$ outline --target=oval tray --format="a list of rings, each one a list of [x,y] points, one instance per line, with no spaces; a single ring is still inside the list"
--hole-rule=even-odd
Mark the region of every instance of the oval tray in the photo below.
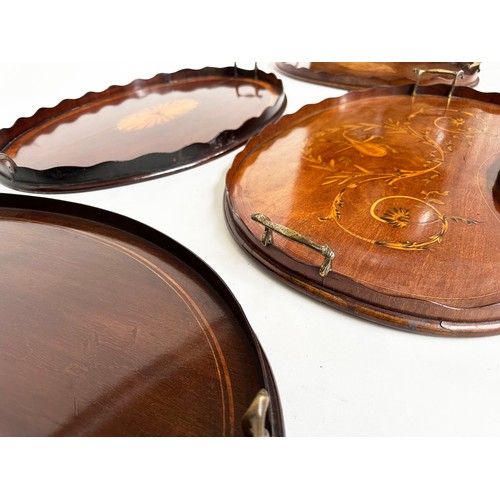
[[[284,117],[251,140],[235,159],[226,177],[225,214],[231,233],[250,254],[288,283],[329,304],[364,318],[406,330],[446,336],[480,336],[500,333],[500,206],[499,191],[500,151],[500,94],[484,94],[466,87],[456,88],[453,97],[448,96],[450,88],[444,85],[424,86],[414,95],[414,85],[355,91],[305,107],[295,113]]]
[[[199,165],[228,152],[244,143],[264,126],[278,118],[286,108],[286,98],[281,81],[273,74],[265,73],[258,69],[246,70],[235,67],[221,68],[208,67],[200,70],[185,69],[172,74],[159,74],[148,80],[136,80],[125,86],[112,86],[100,93],[90,92],[76,100],[66,99],[52,109],[42,108],[31,117],[19,119],[11,128],[0,130],[0,182],[14,189],[30,192],[66,192],[88,190],[121,185],[166,175]]]
[[[318,62],[300,63],[280,62],[275,65],[283,73],[294,78],[310,82],[348,90],[360,89],[382,85],[401,85],[416,82],[415,68],[433,70],[437,69],[455,72],[463,69],[463,77],[457,80],[456,85],[473,87],[478,84],[479,63],[425,62]],[[420,83],[428,85],[449,82],[454,76],[446,75],[426,74],[421,77]]]
[[[254,425],[260,425],[272,436],[283,435],[284,430],[278,394],[269,364],[239,305],[219,277],[201,260],[167,236],[143,224],[107,211],[72,203],[14,194],[0,196],[0,265],[2,269],[0,313],[2,318],[0,337],[0,436],[228,436],[257,435]]]

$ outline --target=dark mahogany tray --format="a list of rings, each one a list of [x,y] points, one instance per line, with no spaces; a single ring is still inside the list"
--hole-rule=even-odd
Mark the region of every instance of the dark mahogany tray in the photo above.
[[[234,436],[283,435],[284,429],[279,398],[271,370],[261,347],[235,298],[214,271],[188,250],[158,231],[128,218],[102,210],[72,203],[14,194],[0,196],[0,262],[2,278],[0,282],[2,327],[0,331],[0,436]]]
[[[187,69],[168,74],[159,74],[149,80],[136,80],[125,86],[112,86],[100,93],[90,92],[78,99],[67,99],[52,109],[42,108],[29,118],[21,118],[10,128],[0,130],[0,182],[16,190],[32,192],[70,192],[110,187],[154,178],[181,171],[207,162],[240,146],[267,124],[275,120],[285,111],[286,99],[281,81],[273,73],[266,73],[258,69],[246,70],[235,67],[219,68],[208,67],[200,70]]]
[[[500,333],[500,94],[485,94],[466,87],[455,88],[452,97],[448,85],[422,86],[406,85],[355,91],[304,107],[295,113],[284,117],[251,140],[236,157],[226,177],[225,214],[231,234],[250,254],[289,284],[331,305],[360,317],[405,330],[445,336],[480,336]]]
[[[433,84],[450,82],[454,77],[453,72],[463,71],[461,77],[457,79],[456,86],[474,86],[478,84],[479,63],[454,62],[306,62],[302,63],[280,62],[275,65],[283,73],[294,78],[310,82],[349,90],[360,89],[382,85],[401,85],[415,82],[417,78],[416,68],[423,70],[445,70],[445,74],[427,73],[421,77],[420,84]]]

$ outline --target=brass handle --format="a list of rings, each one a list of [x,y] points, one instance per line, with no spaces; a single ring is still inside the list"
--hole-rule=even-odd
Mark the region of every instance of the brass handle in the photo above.
[[[265,426],[265,422],[270,400],[270,396],[266,389],[261,389],[257,394],[247,410],[243,417],[242,425],[245,436],[252,437],[269,437],[269,433]]]
[[[0,152],[0,174],[2,174],[9,179],[13,179],[12,178],[15,173],[17,165],[16,164],[9,156],[5,154]]]
[[[416,79],[412,93],[412,97],[413,96],[417,95],[417,90],[419,83],[421,75],[428,73],[447,75],[453,76],[453,80],[448,97],[451,97],[455,88],[457,79],[464,77],[464,70],[462,69],[455,71],[443,69],[428,69],[414,68],[413,70],[416,74]]]
[[[480,62],[472,62],[463,66],[464,71],[470,74],[472,74],[476,73],[480,71]]]
[[[325,257],[324,261],[320,267],[319,274],[324,278],[331,270],[331,264],[335,255],[332,249],[327,244],[321,245],[315,243],[296,231],[287,227],[273,222],[264,214],[257,213],[250,215],[252,219],[262,224],[265,228],[261,241],[264,246],[266,246],[273,243],[273,231],[290,240],[306,246],[318,252]]]

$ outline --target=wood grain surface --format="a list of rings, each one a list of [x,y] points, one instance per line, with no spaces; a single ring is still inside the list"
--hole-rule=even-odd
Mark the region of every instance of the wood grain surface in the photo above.
[[[192,254],[168,238],[134,221],[99,210],[74,204],[3,194],[0,200],[0,263],[3,278],[0,282],[2,328],[0,332],[0,436],[242,436],[242,417],[259,390],[264,387],[272,395],[268,426],[272,436],[283,433],[279,401],[270,369],[262,351],[238,305],[218,277]]]

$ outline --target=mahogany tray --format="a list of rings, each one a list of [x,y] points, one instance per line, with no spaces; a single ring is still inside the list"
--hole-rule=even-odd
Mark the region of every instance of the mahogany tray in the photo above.
[[[355,91],[306,106],[295,113],[284,117],[251,140],[236,157],[226,177],[225,216],[231,233],[246,251],[287,283],[324,302],[360,317],[408,331],[447,336],[478,336],[500,334],[500,94],[485,94],[466,87],[455,88],[452,96],[448,85],[423,86],[405,85]]]
[[[219,68],[208,67],[200,70],[185,69],[175,73],[159,74],[149,80],[136,80],[125,86],[112,86],[100,93],[90,92],[78,99],[66,99],[52,109],[42,108],[29,118],[21,118],[10,128],[0,130],[0,182],[16,190],[31,192],[72,192],[110,187],[154,178],[181,171],[207,162],[240,146],[267,124],[277,119],[286,108],[286,98],[281,80],[271,73],[266,73],[258,69],[246,70],[235,67]]]
[[[284,429],[279,398],[272,372],[261,347],[236,300],[215,272],[191,252],[162,233],[131,219],[106,211],[73,203],[15,194],[1,194],[0,199],[0,262],[2,278],[0,282],[2,327],[0,331],[0,436],[282,436]]]
[[[275,65],[281,72],[294,78],[310,82],[348,90],[360,89],[382,85],[399,85],[415,83],[418,73],[414,69],[425,70],[444,70],[444,73],[427,73],[421,75],[419,85],[425,84],[450,83],[454,78],[454,73],[461,71],[461,77],[456,80],[456,86],[475,86],[479,81],[478,75],[480,68],[479,63],[465,62],[307,62],[301,63],[279,62]]]

